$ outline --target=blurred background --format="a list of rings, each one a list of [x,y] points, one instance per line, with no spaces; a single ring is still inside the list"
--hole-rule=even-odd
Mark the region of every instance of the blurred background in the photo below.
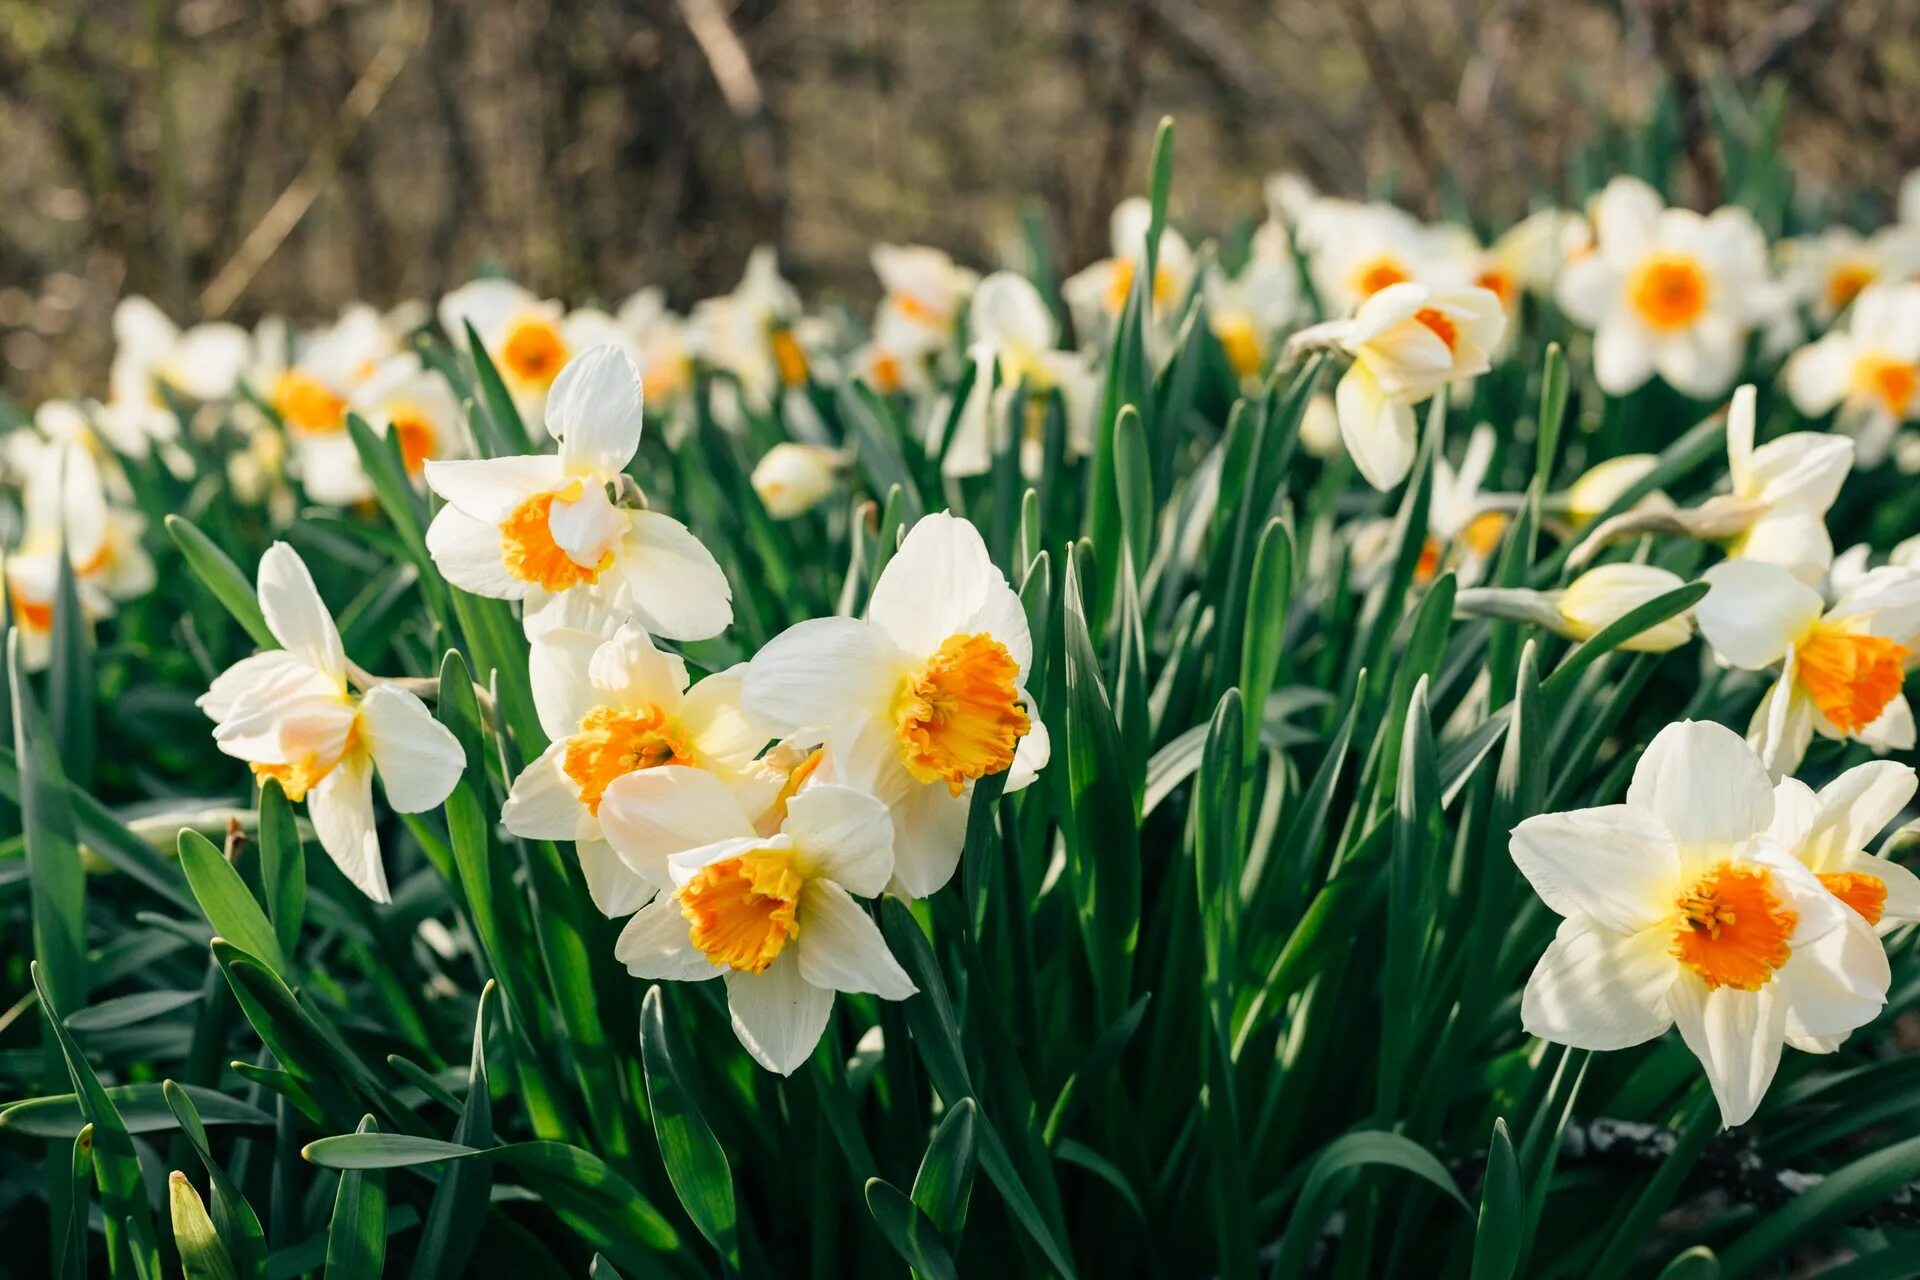
[[[1261,179],[1285,168],[1343,195],[1388,191],[1417,211],[1504,219],[1583,190],[1610,135],[1665,114],[1688,162],[1675,194],[1703,203],[1717,198],[1710,106],[1718,95],[1787,94],[1780,145],[1800,172],[1802,199],[1842,201],[1857,219],[1883,218],[1899,175],[1920,159],[1920,0],[689,0],[0,0],[0,388],[17,401],[103,391],[114,300],[145,292],[180,319],[326,318],[347,301],[429,298],[484,269],[503,269],[547,296],[614,303],[644,284],[662,285],[677,307],[732,286],[752,245],[769,241],[806,295],[872,300],[868,249],[877,239],[938,244],[973,266],[992,265],[1036,217],[1064,270],[1104,253],[1111,205],[1136,189],[1159,115],[1178,119],[1175,220],[1205,232],[1260,214]]]

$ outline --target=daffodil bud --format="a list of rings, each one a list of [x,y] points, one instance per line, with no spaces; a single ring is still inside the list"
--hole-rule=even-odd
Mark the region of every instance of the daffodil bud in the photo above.
[[[753,469],[751,484],[770,514],[777,519],[791,519],[817,507],[834,489],[842,455],[824,446],[791,443],[783,443],[773,447]]]

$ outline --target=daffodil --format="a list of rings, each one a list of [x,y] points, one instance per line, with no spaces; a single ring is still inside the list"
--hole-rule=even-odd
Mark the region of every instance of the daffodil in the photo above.
[[[1111,256],[1097,261],[1063,282],[1060,290],[1072,316],[1075,332],[1082,342],[1102,344],[1108,340],[1134,286],[1135,275],[1144,268],[1144,256],[1152,218],[1151,202],[1142,197],[1130,197],[1115,207],[1110,220]],[[1148,318],[1154,322],[1167,322],[1184,302],[1195,271],[1193,253],[1185,238],[1170,227],[1163,227],[1157,247],[1154,277],[1148,287]]]
[[[1299,210],[1295,236],[1307,256],[1316,294],[1326,315],[1348,315],[1388,288],[1406,283],[1451,290],[1469,285],[1473,278],[1472,260],[1478,251],[1470,236],[1464,241],[1455,233],[1427,226],[1403,210],[1384,203],[1365,204],[1336,198],[1314,197]]]
[[[415,353],[403,352],[386,358],[370,372],[352,396],[351,407],[377,434],[396,437],[405,471],[416,483],[423,483],[426,462],[464,457],[472,453],[460,404],[443,378],[427,368]]]
[[[1296,346],[1333,345],[1348,353],[1353,361],[1335,389],[1335,403],[1343,441],[1362,476],[1376,489],[1389,490],[1404,480],[1416,453],[1416,427],[1412,406],[1453,383],[1485,373],[1506,325],[1498,298],[1482,288],[1438,289],[1415,283],[1398,283],[1372,294],[1351,319],[1329,322],[1294,336]]]
[[[1633,563],[1613,563],[1596,567],[1580,575],[1562,589],[1543,591],[1521,588],[1465,588],[1456,595],[1456,616],[1501,618],[1540,626],[1567,639],[1586,640],[1638,608],[1683,587],[1686,583],[1671,571],[1655,566]],[[1644,652],[1666,652],[1688,642],[1694,630],[1690,617],[1683,613],[1652,626],[1621,643],[1623,649]]]
[[[1892,859],[1867,852],[1866,845],[1901,814],[1916,792],[1916,775],[1912,767],[1888,761],[1872,761],[1847,770],[1817,792],[1796,779],[1782,778],[1775,786],[1775,817],[1769,834],[1800,861],[1871,930],[1882,935],[1920,919],[1920,877]]]
[[[1058,391],[1064,416],[1064,454],[1069,459],[1090,453],[1100,394],[1099,375],[1083,354],[1056,349],[1059,328],[1037,289],[1022,276],[1003,271],[986,277],[977,288],[969,315],[970,353],[976,373],[942,461],[943,474],[958,476],[985,474],[992,468],[994,455],[1006,445],[1012,399],[1024,385],[1029,395],[1017,442],[1022,473],[1037,479],[1043,466],[1049,394]]]
[[[455,289],[441,299],[438,309],[439,324],[457,347],[466,348],[468,324],[473,327],[529,431],[537,435],[544,416],[546,400],[558,376],[574,356],[590,347],[615,341],[612,318],[593,312],[583,322],[568,314],[561,302],[544,300],[511,280],[481,279]]]
[[[1589,525],[1613,507],[1615,503],[1656,468],[1659,460],[1654,453],[1621,454],[1601,461],[1581,474],[1565,491],[1555,497],[1553,505],[1576,530]],[[1635,508],[1671,507],[1671,502],[1659,494],[1648,494]]]
[[[1724,664],[1752,671],[1779,667],[1778,677],[1754,713],[1748,738],[1777,778],[1797,769],[1815,733],[1828,738],[1857,740],[1879,751],[1914,747],[1914,716],[1902,691],[1908,660],[1920,638],[1920,572],[1895,567],[1873,571],[1829,608],[1819,593],[1779,566],[1729,560],[1702,575],[1712,588],[1694,611],[1703,636]]]
[[[815,445],[781,442],[764,455],[751,473],[750,482],[770,515],[777,519],[791,519],[810,511],[826,499],[837,487],[839,473],[846,465],[846,459],[840,452]]]
[[[1677,1023],[1684,1042],[1703,1064],[1726,1126],[1742,1125],[1757,1111],[1789,1039],[1825,1047],[1871,1019],[1884,1003],[1889,978],[1884,953],[1845,946],[1850,911],[1770,834],[1776,802],[1765,768],[1738,736],[1716,724],[1684,721],[1660,731],[1636,767],[1624,803],[1529,818],[1513,830],[1510,848],[1515,864],[1562,924],[1526,985],[1520,1014],[1529,1034],[1589,1051],[1626,1048],[1653,1039]]]
[[[839,781],[872,792],[892,810],[895,838],[894,888],[911,898],[932,894],[950,878],[959,860],[973,784],[983,777],[1007,771],[1009,791],[1028,784],[1049,757],[1049,741],[1024,686],[1033,648],[1021,601],[991,561],[979,533],[970,523],[944,513],[925,517],[908,533],[874,587],[866,619],[828,618],[799,623],[773,639],[747,665],[743,701],[748,712],[785,732],[822,731]]]
[[[1765,239],[1749,214],[1730,206],[1705,217],[1689,210],[1665,207],[1658,193],[1637,178],[1615,178],[1595,201],[1592,217],[1598,247],[1567,265],[1559,280],[1558,299],[1574,321],[1594,330],[1593,362],[1597,382],[1609,395],[1627,395],[1657,374],[1682,393],[1702,399],[1722,393],[1734,381],[1748,332],[1764,316]]]
[[[1904,280],[1920,267],[1919,246],[1894,226],[1868,237],[1849,228],[1835,226],[1815,235],[1782,242],[1780,249],[1787,287],[1794,300],[1808,308],[1821,326],[1829,325],[1873,285]]]
[[[731,591],[712,555],[681,523],[665,515],[624,504],[624,472],[637,450],[642,428],[641,375],[624,351],[608,345],[582,353],[556,377],[546,407],[546,428],[559,442],[558,454],[425,463],[426,484],[447,502],[428,528],[427,543],[438,568],[455,586],[478,595],[525,601],[529,630],[542,626],[539,615],[557,600],[576,594],[607,619],[633,618],[654,634],[681,640],[713,637],[731,621]]]
[[[1300,286],[1292,248],[1283,225],[1270,219],[1255,232],[1249,259],[1238,275],[1230,277],[1214,262],[1207,263],[1202,279],[1208,322],[1232,370],[1245,386],[1254,383],[1264,373],[1286,328],[1293,323],[1300,309]]]
[[[780,273],[777,255],[770,246],[758,246],[750,255],[742,278],[731,293],[697,303],[688,320],[687,341],[696,358],[731,375],[749,411],[765,414],[777,404],[796,409],[804,398],[787,394],[804,392],[813,375],[813,362],[798,330],[802,320],[799,296]]]
[[[645,404],[649,413],[674,421],[686,407],[693,384],[693,359],[686,332],[686,321],[668,308],[662,291],[654,286],[637,291],[621,305],[616,318],[642,354],[636,362],[641,369]]]
[[[376,684],[359,696],[348,685],[348,664],[336,626],[300,557],[286,543],[275,543],[260,560],[257,592],[268,629],[283,647],[243,659],[216,678],[197,704],[215,723],[214,738],[221,751],[247,762],[257,777],[276,779],[292,802],[305,801],[318,840],[345,876],[372,900],[384,903],[390,897],[375,824],[371,781],[378,772],[390,806],[399,813],[421,812],[443,802],[459,778],[466,758],[456,739],[414,695],[390,684]]]
[[[658,649],[643,629],[628,623],[609,640],[591,632],[560,628],[543,633],[533,646],[531,678],[542,725],[551,745],[515,779],[501,816],[506,829],[522,838],[574,841],[596,906],[609,916],[627,915],[651,898],[658,885],[632,873],[605,843],[600,821],[603,800],[614,780],[636,771],[673,765],[698,767],[745,786],[750,782],[749,766],[771,735],[755,726],[739,709],[740,672],[715,673],[691,687],[683,660]]]
[[[1824,520],[1852,468],[1855,447],[1851,439],[1822,432],[1792,432],[1755,448],[1755,392],[1750,384],[1735,391],[1727,416],[1728,463],[1732,492],[1714,496],[1695,508],[1645,507],[1608,519],[1592,529],[1571,554],[1569,564],[1581,565],[1606,543],[1642,533],[1667,533],[1722,542],[1731,558],[1781,565],[1805,583],[1820,582],[1833,558],[1833,546]]]
[[[179,424],[168,395],[193,403],[216,403],[232,397],[251,352],[251,340],[245,329],[226,323],[201,324],[182,330],[148,299],[130,295],[117,305],[113,318],[115,352],[109,375],[109,398],[101,414],[103,425],[123,453],[144,458],[156,443],[177,474],[182,472],[185,457],[169,447],[179,436]]]
[[[892,875],[894,834],[885,804],[845,785],[820,784],[802,788],[785,805],[784,822],[772,835],[757,832],[716,778],[699,770],[668,767],[648,779],[653,821],[699,840],[696,845],[667,859],[672,888],[636,913],[619,937],[614,954],[636,978],[655,980],[725,979],[732,1025],[741,1043],[761,1066],[787,1076],[807,1060],[826,1027],[836,991],[864,992],[895,1001],[913,995],[917,988],[889,951],[877,926],[855,899],[879,895]]]
[[[870,259],[884,291],[872,328],[875,346],[904,360],[916,359],[947,349],[953,341],[961,311],[980,280],[976,272],[957,266],[945,252],[931,247],[884,244],[874,246]]]
[[[1897,430],[1904,423],[1920,417],[1920,284],[1867,286],[1852,303],[1843,329],[1837,328],[1795,353],[1784,370],[1785,383],[1797,409],[1812,417],[1838,409],[1838,426],[1855,438],[1860,465],[1873,467],[1884,460]]]

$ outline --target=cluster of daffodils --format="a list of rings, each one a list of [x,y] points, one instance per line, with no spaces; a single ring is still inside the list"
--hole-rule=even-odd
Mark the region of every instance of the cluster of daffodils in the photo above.
[[[424,481],[444,501],[426,535],[435,566],[460,591],[519,602],[545,748],[517,777],[500,819],[520,837],[572,842],[594,902],[610,917],[630,917],[615,953],[636,977],[724,980],[739,1040],[768,1069],[791,1073],[821,1038],[836,990],[900,1000],[915,990],[859,899],[933,894],[951,878],[961,853],[973,784],[1004,771],[1009,789],[1026,785],[1046,761],[1049,741],[1023,685],[1033,649],[1023,608],[970,523],[942,514],[917,522],[876,583],[866,617],[805,621],[777,637],[747,663],[693,681],[686,660],[662,643],[712,638],[731,623],[731,589],[709,551],[680,522],[648,508],[627,470],[641,438],[644,374],[622,347],[606,343],[573,356],[552,379],[541,408],[555,451],[528,456],[426,461]],[[352,667],[304,564],[282,543],[261,560],[258,597],[279,648],[247,658],[219,677],[202,700],[220,748],[307,805],[319,842],[355,885],[380,902],[388,893],[370,799],[376,773],[394,810],[411,813],[443,802],[466,763],[456,740],[410,692]]]
[[[1655,655],[1703,642],[1709,679],[1752,704],[1744,736],[1710,724],[1672,724],[1641,759],[1625,804],[1529,819],[1513,833],[1513,858],[1563,925],[1526,991],[1524,1023],[1535,1035],[1596,1050],[1642,1042],[1674,1024],[1704,1063],[1729,1124],[1753,1114],[1784,1045],[1828,1052],[1884,1003],[1890,972],[1877,935],[1920,917],[1920,882],[1864,846],[1913,796],[1913,770],[1887,759],[1845,771],[1816,793],[1796,780],[1819,738],[1885,756],[1917,745],[1905,679],[1920,652],[1920,550],[1835,549],[1828,512],[1857,475],[1920,470],[1920,208],[1869,236],[1841,230],[1771,243],[1747,211],[1675,209],[1642,180],[1620,177],[1580,209],[1541,209],[1496,238],[1275,179],[1260,223],[1238,241],[1192,243],[1136,199],[1114,211],[1110,254],[1053,287],[1020,270],[972,271],[932,247],[881,245],[871,257],[882,295],[870,317],[807,309],[770,250],[754,252],[734,290],[677,314],[654,289],[605,309],[548,299],[507,280],[476,280],[429,305],[351,306],[324,327],[177,325],[138,297],[122,303],[106,400],[46,403],[5,437],[4,597],[28,669],[46,665],[65,605],[93,625],[154,589],[148,521],[172,503],[228,501],[286,532],[306,510],[372,512],[384,449],[431,515],[423,539],[441,587],[504,603],[522,629],[538,730],[498,817],[514,837],[570,844],[594,905],[621,920],[617,959],[644,980],[725,980],[735,1032],[757,1062],[788,1074],[812,1054],[840,991],[902,1000],[915,990],[873,921],[873,898],[932,896],[956,875],[977,783],[1025,787],[1048,762],[1050,736],[1027,684],[1035,657],[1025,609],[972,522],[943,512],[919,518],[890,552],[862,615],[800,621],[725,670],[698,663],[734,625],[734,587],[706,544],[648,498],[643,431],[675,448],[716,431],[744,462],[764,518],[842,527],[870,445],[843,425],[850,406],[899,431],[928,487],[980,512],[983,475],[1081,487],[1136,338],[1154,396],[1203,378],[1256,402],[1309,359],[1329,372],[1298,421],[1306,465],[1326,484],[1310,575],[1364,592],[1386,581],[1401,547],[1378,497],[1416,474],[1429,401],[1490,415],[1503,377],[1558,339],[1582,372],[1581,475],[1558,493],[1499,492],[1497,458],[1528,439],[1517,422],[1476,421],[1455,450],[1434,439],[1416,592],[1452,575],[1455,611],[1586,641],[1696,580],[1705,595],[1620,643]],[[356,667],[300,554],[278,541],[258,561],[257,597],[273,647],[222,672],[200,700],[219,748],[304,805],[317,840],[348,879],[376,902],[390,895],[372,781],[399,814],[440,806],[468,763],[412,682]],[[1627,403],[1671,417],[1670,439],[1702,415],[1725,422],[1724,485],[1687,507],[1658,491],[1654,451],[1597,456],[1609,414]],[[1530,506],[1567,568],[1550,586],[1493,575],[1515,515]],[[1204,531],[1221,483],[1175,420],[1166,453],[1196,478],[1185,527]],[[502,448],[498,400],[511,407],[520,453]]]

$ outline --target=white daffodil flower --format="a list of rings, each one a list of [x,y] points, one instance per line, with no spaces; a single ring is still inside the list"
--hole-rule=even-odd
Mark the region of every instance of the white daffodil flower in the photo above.
[[[1417,430],[1412,407],[1452,383],[1484,374],[1507,323],[1497,296],[1482,288],[1437,289],[1413,282],[1389,285],[1369,297],[1350,320],[1333,321],[1295,336],[1298,346],[1334,345],[1351,355],[1352,363],[1335,388],[1335,404],[1343,440],[1362,477],[1377,490],[1389,490],[1403,481],[1416,453]]]
[[[1616,177],[1594,202],[1592,217],[1597,250],[1570,262],[1559,279],[1558,299],[1573,320],[1594,331],[1594,370],[1600,387],[1614,397],[1631,393],[1658,372],[1675,390],[1700,399],[1721,394],[1733,381],[1743,355],[1746,335],[1767,309],[1765,237],[1746,212],[1729,206],[1705,217],[1686,209],[1666,208],[1655,189],[1635,177]]]
[[[1693,509],[1652,506],[1618,515],[1596,526],[1571,553],[1569,563],[1577,568],[1608,542],[1643,533],[1667,533],[1722,542],[1731,558],[1780,565],[1808,584],[1820,582],[1832,561],[1833,547],[1824,520],[1852,468],[1855,447],[1851,439],[1822,432],[1792,432],[1755,448],[1755,393],[1751,384],[1736,389],[1727,416],[1728,461],[1732,493],[1716,495]]]
[[[1776,779],[1794,772],[1815,735],[1859,741],[1881,752],[1915,746],[1914,714],[1902,692],[1908,659],[1920,637],[1920,572],[1894,566],[1870,571],[1828,609],[1819,592],[1778,566],[1728,560],[1702,575],[1712,588],[1694,610],[1701,632],[1722,663],[1752,671],[1780,667],[1778,678],[1755,711],[1748,737]]]
[[[643,355],[636,361],[641,369],[645,404],[649,412],[670,419],[683,409],[693,385],[694,371],[692,354],[688,344],[685,320],[667,307],[664,292],[655,286],[639,290],[622,304],[615,317]]]
[[[1600,461],[1583,473],[1563,492],[1550,499],[1553,506],[1576,529],[1589,525],[1607,511],[1627,492],[1655,469],[1659,460],[1657,455],[1648,453],[1623,454]],[[1672,503],[1661,494],[1648,494],[1636,507],[1670,507]]]
[[[403,464],[414,483],[423,485],[425,464],[430,461],[462,458],[472,453],[461,406],[443,377],[426,367],[417,354],[403,351],[379,363],[354,392],[350,406],[377,434],[397,436]]]
[[[1043,467],[1049,392],[1059,391],[1065,418],[1065,456],[1070,459],[1090,453],[1101,392],[1098,373],[1085,354],[1057,349],[1058,326],[1037,289],[1024,276],[1002,271],[986,277],[977,288],[969,314],[970,348],[976,373],[942,462],[942,473],[952,476],[980,475],[992,469],[994,456],[1006,443],[1012,399],[1023,385],[1030,393],[1018,443],[1022,474],[1036,480]]]
[[[1852,305],[1865,290],[1877,284],[1905,279],[1920,265],[1919,246],[1896,226],[1867,237],[1848,227],[1835,226],[1814,235],[1782,241],[1778,249],[1788,294],[1795,302],[1808,308],[1821,326],[1829,325]]]
[[[797,332],[802,316],[801,300],[791,284],[781,275],[776,250],[764,245],[753,249],[740,282],[730,294],[702,301],[694,306],[687,325],[687,343],[698,360],[732,375],[749,411],[766,414],[776,403],[790,411],[799,409],[813,371],[812,361]]]
[[[437,566],[450,582],[471,594],[525,601],[528,629],[540,629],[542,611],[576,594],[604,618],[636,620],[654,634],[681,641],[715,636],[731,622],[731,590],[713,556],[680,522],[660,513],[617,504],[614,496],[638,447],[643,422],[640,374],[629,357],[617,347],[603,345],[574,358],[555,380],[546,407],[546,428],[559,442],[558,454],[425,463],[426,484],[447,502],[428,527],[427,543]]]
[[[660,651],[641,627],[629,623],[608,640],[594,633],[562,628],[543,633],[532,647],[531,680],[548,748],[515,779],[500,818],[509,831],[523,838],[574,842],[595,904],[608,916],[624,916],[650,900],[660,883],[634,874],[606,844],[599,821],[603,801],[613,781],[636,771],[674,765],[698,767],[746,787],[751,763],[772,735],[750,723],[739,707],[741,675],[738,669],[710,676],[690,688],[685,664],[678,656]]]
[[[1152,219],[1152,206],[1145,197],[1130,197],[1116,206],[1110,218],[1111,256],[1091,264],[1063,282],[1060,293],[1068,307],[1076,333],[1082,343],[1105,344],[1109,339],[1131,292],[1135,276],[1142,263]],[[1154,277],[1149,287],[1149,321],[1166,325],[1184,303],[1194,272],[1194,256],[1186,239],[1170,227],[1163,227],[1157,249]]]
[[[1021,601],[992,562],[976,528],[944,512],[924,518],[909,532],[874,587],[866,619],[828,618],[798,623],[769,642],[747,665],[743,701],[749,713],[787,732],[823,731],[838,780],[871,792],[892,810],[895,838],[894,889],[907,897],[926,897],[950,880],[961,853],[973,782],[1009,770],[1008,791],[1027,785],[1049,758],[1049,739],[1024,687],[1033,648]]]
[[[1254,233],[1249,260],[1237,276],[1229,277],[1215,262],[1209,261],[1201,279],[1208,323],[1229,364],[1244,386],[1252,386],[1264,374],[1279,346],[1280,337],[1295,321],[1301,306],[1300,283],[1293,250],[1283,224],[1270,219]]]
[[[844,785],[818,784],[803,788],[787,802],[784,821],[774,834],[761,834],[731,802],[730,794],[714,776],[694,769],[668,768],[649,772],[650,814],[655,823],[697,841],[668,860],[672,886],[630,920],[614,949],[616,957],[641,979],[692,981],[724,976],[734,1032],[753,1058],[767,1069],[788,1076],[810,1056],[828,1022],[835,991],[864,992],[895,1001],[915,994],[916,986],[892,956],[877,925],[854,899],[879,895],[891,877],[893,835],[886,805]]]
[[[1769,834],[1816,875],[1826,888],[1854,911],[1863,925],[1881,936],[1920,919],[1920,878],[1896,861],[1866,852],[1867,843],[1900,815],[1916,792],[1916,775],[1911,766],[1876,760],[1847,770],[1817,793],[1797,779],[1783,778],[1775,787],[1776,813]]]
[[[577,354],[599,344],[627,345],[632,339],[613,317],[594,311],[568,313],[560,301],[544,300],[516,283],[500,279],[480,279],[455,289],[441,299],[436,317],[455,347],[465,350],[469,342],[466,330],[470,323],[496,369],[528,431],[538,440],[548,397],[560,373]]]
[[[1296,238],[1306,254],[1316,293],[1325,314],[1337,316],[1351,313],[1379,293],[1395,285],[1415,283],[1452,290],[1473,283],[1472,260],[1478,246],[1450,231],[1430,227],[1397,207],[1381,203],[1364,204],[1343,199],[1314,197],[1299,208],[1295,225]]]
[[[338,631],[300,556],[286,543],[276,542],[260,560],[257,592],[268,629],[284,648],[262,652],[240,661],[216,678],[197,704],[216,723],[214,738],[221,751],[247,762],[257,777],[275,777],[291,802],[305,801],[319,842],[347,878],[375,902],[388,902],[389,892],[376,829],[371,783],[378,772],[391,808],[402,813],[421,812],[443,803],[464,769],[465,755],[455,738],[412,693],[381,683],[357,697],[348,686],[348,666]]]
[[[1468,588],[1457,593],[1454,610],[1457,617],[1490,617],[1532,623],[1570,640],[1587,640],[1634,610],[1686,585],[1683,580],[1667,569],[1636,563],[1616,563],[1599,566],[1578,576],[1564,588],[1546,591],[1517,588]],[[1628,651],[1667,652],[1687,642],[1694,632],[1691,617],[1683,612],[1631,637],[1618,647]]]
[[[931,247],[878,244],[871,250],[871,264],[885,291],[873,324],[874,345],[904,361],[913,361],[945,350],[952,344],[960,312],[980,280],[976,272],[957,266],[945,252]]]
[[[232,398],[250,355],[251,340],[245,329],[226,323],[202,324],[183,330],[146,297],[128,296],[117,305],[112,320],[116,351],[109,371],[109,397],[100,414],[100,426],[119,450],[132,458],[144,458],[158,444],[162,458],[177,475],[185,475],[189,460],[178,448],[179,421],[166,398],[169,394],[192,403],[217,403]]]
[[[1772,785],[1760,762],[1738,736],[1718,725],[1687,721],[1662,729],[1636,767],[1625,803],[1529,818],[1514,829],[1510,846],[1515,863],[1546,905],[1564,920],[1529,979],[1522,1000],[1522,1021],[1530,1035],[1590,1051],[1643,1044],[1677,1023],[1686,1045],[1702,1062],[1727,1127],[1745,1123],[1758,1109],[1787,1042],[1826,1048],[1872,1018],[1883,1005],[1890,976],[1882,949],[1846,945],[1852,913],[1768,832],[1776,814]]]
[[[1837,328],[1793,354],[1783,371],[1787,389],[1797,409],[1811,417],[1839,410],[1837,425],[1856,440],[1859,464],[1872,467],[1884,461],[1900,425],[1920,417],[1920,284],[1867,286],[1853,302],[1842,330]]]

